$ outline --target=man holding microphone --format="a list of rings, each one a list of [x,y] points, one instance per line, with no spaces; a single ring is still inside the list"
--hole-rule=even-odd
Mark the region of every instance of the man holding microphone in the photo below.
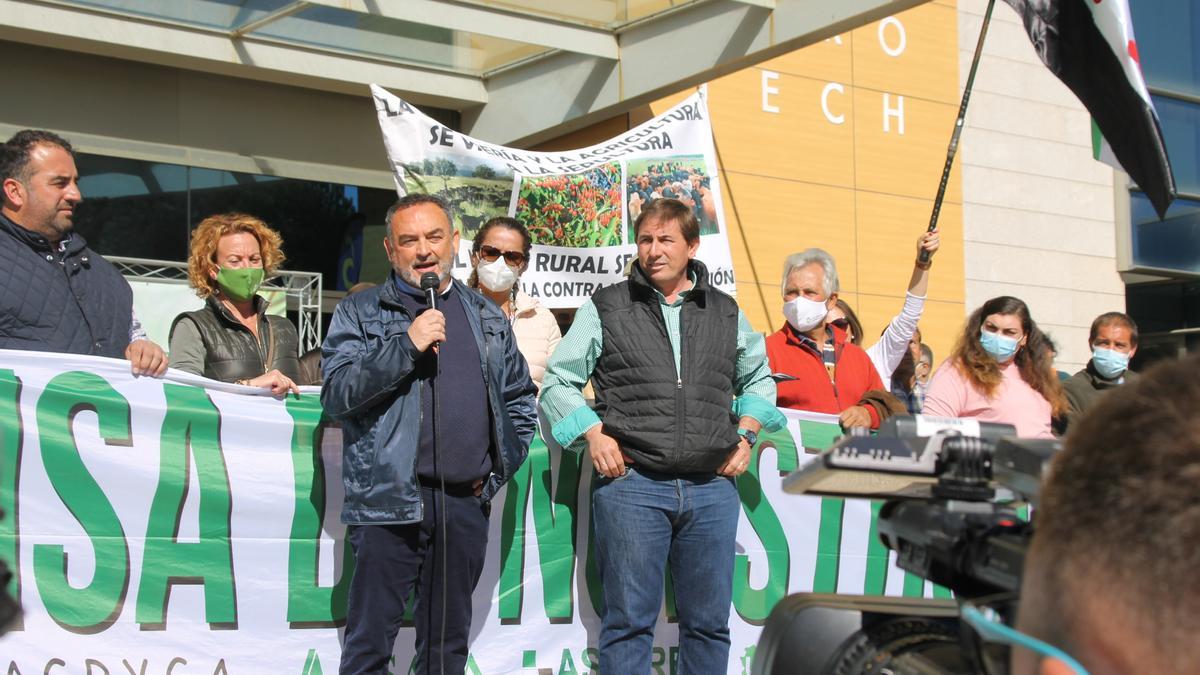
[[[444,201],[432,195],[412,194],[402,198],[388,211],[384,246],[393,269],[386,283],[346,298],[336,308],[324,346],[322,403],[327,414],[342,422],[344,434],[343,477],[346,492],[342,515],[355,556],[355,573],[350,585],[341,673],[386,673],[408,595],[417,588],[415,672],[461,673],[466,665],[471,618],[471,596],[484,565],[491,499],[523,462],[536,427],[535,389],[504,314],[495,305],[449,276],[459,241]],[[435,297],[433,307],[422,289],[422,277]]]

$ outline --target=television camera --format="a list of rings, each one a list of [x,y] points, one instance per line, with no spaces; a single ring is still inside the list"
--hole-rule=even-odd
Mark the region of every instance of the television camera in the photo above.
[[[885,546],[895,552],[898,567],[953,591],[955,600],[802,593],[787,596],[771,612],[756,649],[752,672],[762,675],[789,673],[827,673],[843,675],[862,673],[976,673],[991,665],[986,648],[959,618],[961,602],[1005,598],[991,605],[1009,623],[1015,618],[1016,598],[1032,526],[1021,512],[1026,505],[1036,506],[1043,470],[1062,446],[1058,441],[1017,439],[1014,426],[958,419],[903,416],[886,420],[875,436],[857,432],[846,435],[812,462],[784,478],[784,489],[787,493],[885,500],[878,514],[878,530]]]

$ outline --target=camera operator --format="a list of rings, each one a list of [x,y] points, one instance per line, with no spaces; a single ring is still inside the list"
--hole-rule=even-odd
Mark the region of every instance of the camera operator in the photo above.
[[[1075,422],[1043,488],[1032,544],[1027,557],[1017,625],[1019,631],[1052,645],[1078,660],[1091,673],[1194,673],[1200,661],[1197,609],[1200,605],[1200,508],[1196,507],[1200,486],[1200,354],[1181,361],[1163,364],[1136,380],[1109,393]],[[1063,660],[1016,647],[1012,656],[1014,674],[1073,672]]]

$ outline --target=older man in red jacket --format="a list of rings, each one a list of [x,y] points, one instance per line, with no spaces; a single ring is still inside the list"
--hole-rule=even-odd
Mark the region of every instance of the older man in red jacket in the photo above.
[[[839,285],[835,260],[825,251],[814,247],[786,258],[782,286],[786,322],[780,330],[766,338],[768,362],[777,382],[777,406],[839,415],[843,428],[862,427],[877,428],[881,420],[900,405],[896,400],[894,406],[866,352],[849,341],[844,330],[826,322],[826,314],[836,304]]]

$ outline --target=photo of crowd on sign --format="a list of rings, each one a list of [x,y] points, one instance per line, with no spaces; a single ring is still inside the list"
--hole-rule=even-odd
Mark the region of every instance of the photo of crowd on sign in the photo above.
[[[453,224],[464,240],[470,241],[485,222],[493,217],[507,215],[512,193],[513,172],[507,165],[482,162],[455,161],[447,157],[439,157],[434,159],[426,158],[423,163],[404,164],[406,192],[436,194],[446,200],[453,217]]]
[[[621,244],[621,193],[622,175],[620,163],[610,162],[581,173],[539,177],[522,177],[514,217],[528,228],[534,244],[577,248],[611,246]]]
[[[701,154],[660,158],[648,158],[629,161],[627,165],[628,181],[626,189],[626,204],[629,223],[634,223],[643,208],[656,199],[667,198],[677,199],[692,208],[700,225],[700,235],[715,234],[719,232],[715,198],[712,192],[704,158]],[[634,234],[630,226],[627,242],[634,243]]]

